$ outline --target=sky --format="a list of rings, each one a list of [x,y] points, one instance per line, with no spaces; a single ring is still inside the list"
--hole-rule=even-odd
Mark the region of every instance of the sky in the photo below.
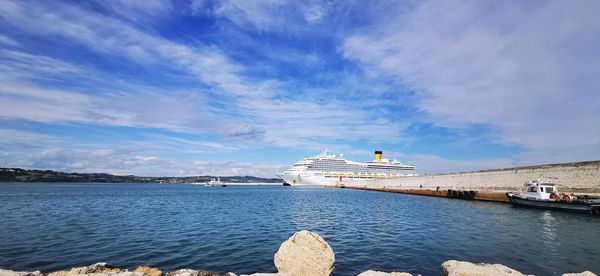
[[[600,20],[597,16],[600,0],[566,1],[511,1],[473,0],[374,1],[214,0],[12,1],[0,0],[0,167],[38,168],[74,172],[100,172],[154,176],[211,175],[249,175],[270,177],[299,160],[328,149],[354,161],[371,161],[374,150],[383,150],[384,157],[415,165],[419,173],[438,173],[600,159]]]

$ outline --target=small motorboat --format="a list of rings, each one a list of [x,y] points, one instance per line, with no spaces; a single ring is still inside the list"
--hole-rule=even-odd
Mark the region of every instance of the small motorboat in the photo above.
[[[213,179],[212,179],[204,185],[207,187],[226,187],[228,186],[224,183],[220,181],[220,177],[218,177],[217,180]]]
[[[576,196],[572,194],[559,193],[558,188],[558,184],[548,180],[534,180],[524,184],[527,188],[526,192],[518,193],[508,192],[506,195],[513,205],[518,206],[547,209],[570,211],[596,214],[600,214],[600,198],[596,198],[588,196]]]

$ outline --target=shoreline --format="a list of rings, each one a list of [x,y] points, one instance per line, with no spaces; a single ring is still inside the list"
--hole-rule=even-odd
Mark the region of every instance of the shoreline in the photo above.
[[[335,267],[335,253],[326,241],[316,233],[305,230],[295,233],[280,246],[273,259],[277,273],[265,273],[239,274],[239,276],[304,276],[328,276],[334,273]],[[135,276],[238,276],[235,272],[226,272],[202,271],[190,269],[180,269],[164,273],[160,268],[147,266],[139,266],[132,271],[112,266],[103,262],[91,265],[44,273],[40,271],[13,271],[0,268],[0,276]],[[475,263],[453,260],[448,260],[441,263],[441,276],[483,275],[496,276],[515,276],[525,275],[514,269],[501,264]],[[413,276],[411,273],[394,271],[390,272],[378,271],[370,269],[355,275],[362,276]],[[578,273],[566,273],[561,276],[598,276],[592,272],[585,271]]]

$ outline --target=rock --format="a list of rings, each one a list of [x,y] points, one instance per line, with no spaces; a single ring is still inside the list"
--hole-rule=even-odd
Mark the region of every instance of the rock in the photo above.
[[[175,271],[166,273],[166,276],[237,276],[237,275],[231,272],[226,272],[228,273],[223,274],[216,272],[204,271],[200,271],[189,269],[182,269]]]
[[[132,272],[140,272],[148,276],[161,276],[162,274],[161,270],[157,269],[159,268],[154,268],[146,266],[139,266]]]
[[[404,272],[385,272],[369,270],[356,275],[359,276],[412,276],[412,274]]]
[[[568,273],[561,275],[564,276],[597,276],[597,275],[589,271],[583,271],[585,272],[577,273]]]
[[[515,270],[500,264],[487,264],[485,263],[475,264],[468,262],[452,260],[448,260],[442,264],[442,276],[503,276],[507,275],[512,276],[519,275],[523,275],[523,274]]]
[[[296,233],[281,245],[274,257],[274,261],[279,273],[286,274],[292,276],[310,275],[315,276],[326,276],[331,274],[334,269],[335,256],[333,250],[324,239],[317,234],[309,231],[304,230]]]
[[[0,269],[0,276],[43,276],[43,275],[40,271],[28,272],[24,272],[8,270]]]
[[[198,276],[201,274],[199,274],[200,272],[195,270],[189,269],[182,269],[175,271],[166,273],[166,276]]]
[[[62,276],[85,275],[100,275],[123,276],[143,276],[142,273],[129,272],[128,270],[124,269],[116,268],[105,263],[97,263],[89,266],[72,268],[71,270],[67,271],[59,271],[48,274],[48,276]]]

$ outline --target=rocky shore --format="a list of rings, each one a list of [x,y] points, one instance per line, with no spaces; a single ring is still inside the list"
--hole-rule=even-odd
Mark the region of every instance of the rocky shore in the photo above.
[[[249,276],[266,276],[270,275],[289,276],[328,276],[334,271],[335,255],[333,250],[325,240],[316,233],[308,231],[301,231],[296,233],[282,244],[274,257],[274,262],[278,273],[254,273]],[[39,271],[29,272],[23,272],[0,269],[0,276],[133,276],[238,276],[232,272],[223,273],[188,269],[184,269],[168,272],[164,272],[157,268],[146,266],[140,266],[131,272],[127,269],[119,268],[101,262],[88,266],[72,268],[68,270],[44,273]],[[441,264],[441,276],[465,276],[469,275],[484,276],[510,276],[525,275],[518,271],[500,264],[473,263],[454,260],[450,260]],[[368,270],[357,275],[360,276],[409,276],[414,275],[406,272],[387,272]],[[561,276],[597,276],[593,272],[586,271],[579,273],[566,273]]]

